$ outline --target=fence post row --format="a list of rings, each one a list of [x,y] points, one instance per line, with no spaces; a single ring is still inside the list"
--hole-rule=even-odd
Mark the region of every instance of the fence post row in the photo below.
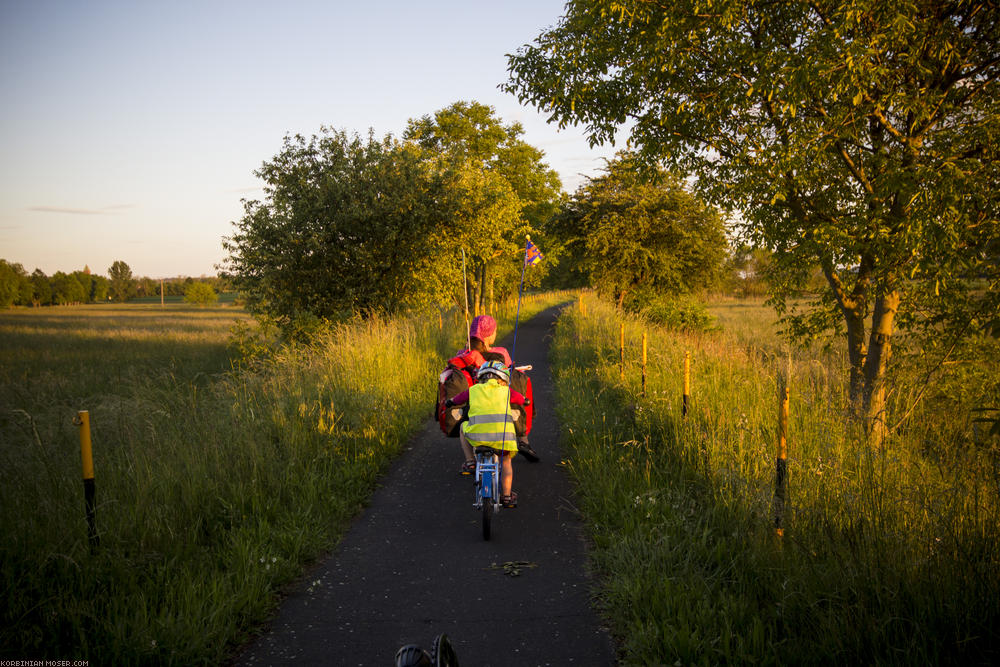
[[[88,539],[92,552],[99,544],[99,538],[96,528],[96,494],[92,453],[92,447],[89,417],[89,411],[84,410],[77,413],[77,418],[73,421],[79,428],[79,434],[81,449],[82,474],[83,478],[86,517],[88,528]]]
[[[625,340],[625,325],[624,322],[620,324],[620,379],[624,381],[625,377],[625,350],[624,346]]]
[[[690,352],[686,350],[684,358],[684,371],[683,384],[682,407],[682,416],[686,417],[689,411],[690,383]]]
[[[787,448],[790,393],[789,387],[790,369],[789,364],[789,377],[784,379],[779,388],[778,421],[776,437],[777,451],[775,484],[773,504],[773,517],[777,536],[784,537],[784,512],[787,499]],[[690,351],[686,351],[684,356],[683,379],[682,414],[685,419],[689,411],[690,399]],[[642,333],[642,358],[641,376],[642,397],[646,395],[647,373],[647,332]],[[619,336],[620,360],[620,374],[623,381],[625,376],[625,353],[624,349],[625,333],[625,325],[621,322]],[[582,295],[579,302],[581,313],[585,312]]]
[[[784,513],[787,496],[787,443],[789,412],[789,388],[786,382],[779,390],[776,473],[775,482],[774,501],[773,505],[775,530],[778,537],[783,537],[784,531]]]
[[[647,374],[647,333],[644,331],[642,335],[642,375],[641,394],[644,398],[646,394]]]

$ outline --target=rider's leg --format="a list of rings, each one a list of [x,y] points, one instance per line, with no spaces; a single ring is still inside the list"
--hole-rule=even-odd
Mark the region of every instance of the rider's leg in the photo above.
[[[460,431],[460,442],[465,458],[464,462],[459,472],[464,476],[475,474],[475,457],[469,444],[465,436],[464,431]]]
[[[539,461],[540,457],[530,445],[527,436],[519,436],[517,440],[518,442],[518,451],[529,461],[534,463]]]
[[[464,431],[460,429],[459,437],[461,446],[465,459],[465,461],[474,460],[475,458],[473,451],[471,447],[466,438]]]
[[[513,477],[513,471],[512,460],[515,452],[503,452],[502,459],[502,495],[509,496],[511,493]]]

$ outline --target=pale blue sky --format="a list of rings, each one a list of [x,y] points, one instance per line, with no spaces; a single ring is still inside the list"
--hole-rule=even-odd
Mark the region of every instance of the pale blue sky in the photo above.
[[[285,133],[315,134],[322,125],[363,133],[400,134],[408,119],[430,114],[461,99],[493,105],[501,119],[525,124],[524,139],[542,150],[570,193],[583,181],[580,174],[597,175],[614,148],[589,149],[581,129],[558,130],[541,115],[496,90],[506,78],[506,57],[560,17],[564,0],[468,1],[269,2],[204,0],[199,2],[0,0],[0,258],[48,273],[89,268],[102,275],[115,260],[127,261],[136,276],[212,275],[224,255],[220,242],[243,212],[239,199],[261,197],[253,171],[279,151]]]

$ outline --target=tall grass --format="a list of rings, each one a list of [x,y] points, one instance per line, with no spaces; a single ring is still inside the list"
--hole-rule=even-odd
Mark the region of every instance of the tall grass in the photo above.
[[[591,529],[594,562],[602,580],[600,598],[619,638],[627,664],[747,662],[782,663],[941,663],[995,660],[1000,649],[1000,514],[996,452],[967,443],[947,460],[927,455],[926,434],[937,432],[934,424],[893,439],[883,451],[868,451],[847,419],[843,355],[784,350],[762,308],[732,303],[715,309],[722,332],[684,336],[625,316],[630,361],[624,382],[619,377],[618,328],[623,316],[606,303],[594,301],[583,318],[578,308],[567,309],[560,319],[553,352],[567,466],[579,485],[581,508]],[[775,535],[773,509],[778,375],[791,371],[790,506],[786,508],[784,539]],[[692,353],[692,406],[686,419],[680,414],[684,352]],[[637,347],[644,330],[651,341],[646,395],[641,395]],[[955,420],[955,414],[924,415],[942,421]]]
[[[0,390],[0,578],[0,653],[3,657],[99,660],[103,664],[211,664],[220,662],[275,607],[278,589],[301,572],[304,564],[330,548],[370,496],[377,478],[412,432],[429,417],[438,371],[464,340],[462,317],[437,313],[349,322],[322,328],[308,342],[276,348],[268,356],[232,372],[225,342],[233,310],[214,311],[226,322],[212,321],[209,311],[176,309],[165,322],[141,306],[119,310],[24,311],[0,316],[4,369]],[[77,409],[88,409],[93,430],[100,547],[90,554],[86,537],[77,433],[72,421]],[[564,297],[529,298],[521,314],[525,318]]]

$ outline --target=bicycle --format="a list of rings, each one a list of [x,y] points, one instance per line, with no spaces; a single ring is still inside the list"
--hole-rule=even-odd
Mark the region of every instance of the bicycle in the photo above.
[[[395,656],[395,667],[459,667],[457,655],[446,634],[440,634],[434,638],[431,650],[429,653],[416,644],[408,644],[399,648]]]
[[[501,475],[500,462],[500,455],[498,451],[489,447],[479,446],[474,449],[476,462],[475,485],[475,498],[473,506],[482,512],[482,527],[484,540],[490,541],[492,531],[491,525],[493,516],[499,512],[501,506],[500,479]]]

